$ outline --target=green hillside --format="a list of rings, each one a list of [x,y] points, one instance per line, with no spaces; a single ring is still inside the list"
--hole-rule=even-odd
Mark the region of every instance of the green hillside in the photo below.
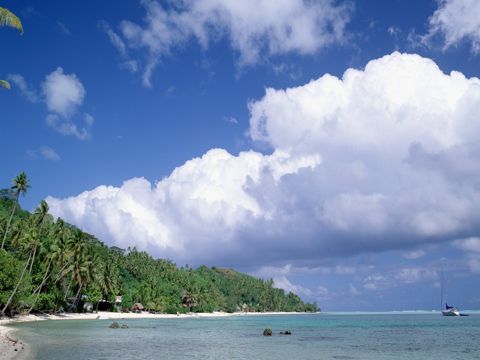
[[[107,246],[93,236],[59,219],[55,220],[48,213],[48,205],[43,201],[32,215],[15,204],[21,192],[15,187],[0,192],[0,235],[2,242],[0,253],[0,312],[10,315],[14,313],[72,311],[83,311],[85,302],[111,310],[130,309],[136,303],[141,303],[146,310],[168,313],[227,311],[318,311],[316,304],[306,304],[297,295],[275,288],[272,280],[263,280],[228,269],[202,266],[198,268],[178,267],[169,260],[153,259],[148,253],[138,251],[134,248],[125,250]],[[114,302],[121,295],[121,302]]]

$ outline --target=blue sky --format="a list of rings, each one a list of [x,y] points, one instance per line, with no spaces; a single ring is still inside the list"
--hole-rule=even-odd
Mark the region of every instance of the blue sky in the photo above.
[[[168,257],[181,264],[229,266],[263,277],[273,277],[277,285],[317,302],[326,310],[437,309],[439,301],[439,267],[446,268],[448,300],[463,308],[480,308],[480,271],[479,184],[480,166],[475,136],[480,130],[477,108],[480,103],[480,29],[479,4],[474,0],[372,1],[198,1],[182,0],[113,2],[2,1],[2,5],[20,16],[26,32],[21,37],[14,29],[1,28],[0,41],[6,50],[0,58],[0,77],[11,81],[13,90],[0,92],[2,188],[22,169],[28,173],[32,187],[20,204],[30,210],[47,197],[52,213],[92,233],[109,244],[125,247],[132,244],[159,257]]]

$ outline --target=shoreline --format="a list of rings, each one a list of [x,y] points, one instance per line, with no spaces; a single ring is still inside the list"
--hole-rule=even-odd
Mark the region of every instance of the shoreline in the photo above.
[[[21,359],[28,354],[28,345],[21,340],[11,336],[11,332],[15,331],[15,329],[10,327],[3,326],[7,324],[5,320],[0,320],[0,360],[17,359]]]
[[[135,313],[129,313],[100,311],[91,313],[68,313],[56,315],[22,315],[12,318],[0,319],[0,360],[19,359],[23,359],[28,355],[29,347],[24,341],[13,337],[9,334],[16,329],[5,325],[10,325],[18,323],[42,321],[75,320],[113,320],[136,319],[147,319],[200,318],[232,317],[245,316],[293,315],[312,314],[316,313],[292,312],[273,312],[251,313],[245,313],[241,312],[235,313],[216,312],[210,313],[169,314],[152,314],[147,312]]]

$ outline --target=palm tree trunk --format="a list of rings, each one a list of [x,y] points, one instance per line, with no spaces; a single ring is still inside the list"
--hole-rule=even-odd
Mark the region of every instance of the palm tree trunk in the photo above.
[[[31,275],[32,270],[35,259],[36,252],[37,248],[37,245],[35,245],[33,251],[33,257],[31,262],[29,271],[29,275]]]
[[[37,288],[32,295],[38,294],[39,295],[43,286],[48,278],[51,276],[49,275],[47,276],[52,260],[50,259],[45,273],[41,283]],[[34,298],[31,306],[27,313],[28,314],[30,314],[38,298],[38,296],[34,297]]]
[[[78,298],[82,289],[83,285],[84,284],[80,284],[80,286],[75,297],[75,303],[74,301],[75,308],[78,304]]]
[[[63,272],[68,264],[69,263],[65,263],[61,269],[60,269],[58,274],[55,280],[55,283],[59,281],[60,280],[61,280],[65,277],[67,273],[65,274],[63,274]]]
[[[6,310],[9,306],[15,295],[22,281],[29,263],[30,262],[31,254],[30,255],[27,261],[21,274],[21,276],[13,291],[6,304],[2,310],[0,314],[3,317]]]
[[[66,300],[67,296],[70,289],[70,287],[71,283],[69,283],[65,292],[64,297],[64,303]]]
[[[17,191],[16,197],[9,220],[7,223],[3,238],[2,242],[1,249],[3,249],[10,225],[14,215],[18,202],[19,193]]]

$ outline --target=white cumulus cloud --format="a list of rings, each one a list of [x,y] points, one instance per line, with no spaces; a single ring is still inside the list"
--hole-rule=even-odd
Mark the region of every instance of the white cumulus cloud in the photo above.
[[[60,67],[46,76],[42,86],[43,94],[45,102],[50,113],[47,115],[45,120],[47,125],[56,131],[61,134],[74,136],[81,140],[87,139],[90,135],[89,130],[94,121],[93,116],[87,113],[81,114],[83,121],[80,125],[72,119],[79,113],[80,108],[83,104],[86,92],[82,83],[75,74],[65,74],[63,69]]]
[[[285,154],[277,153],[267,156],[254,152],[244,152],[235,157],[220,149],[212,149],[201,158],[192,159],[173,171],[171,175],[154,185],[142,178],[137,178],[126,181],[121,187],[103,186],[63,200],[48,197],[51,213],[79,225],[86,230],[111,241],[118,246],[125,247],[132,245],[152,251],[156,255],[169,256],[188,260],[189,252],[195,252],[197,257],[205,259],[221,257],[225,254],[231,254],[243,244],[237,242],[238,231],[252,228],[249,222],[268,221],[272,216],[248,189],[254,188],[266,178],[270,178],[273,184],[280,182],[284,176],[295,173],[303,168],[311,168],[317,165],[319,160],[316,156],[291,158]]]
[[[167,6],[151,0],[141,1],[146,11],[144,25],[124,20],[120,25],[122,38],[107,28],[107,33],[115,47],[122,53],[127,52],[124,43],[130,48],[145,50],[143,76],[145,86],[151,86],[150,80],[154,69],[162,58],[192,39],[196,39],[203,48],[207,48],[210,42],[225,38],[233,49],[238,53],[240,66],[257,63],[263,55],[268,56],[290,53],[312,54],[333,43],[345,41],[345,28],[350,19],[351,9],[350,3],[338,5],[332,0],[307,1],[303,0],[245,0],[241,1],[229,0],[182,0]]]
[[[78,106],[80,106],[83,102],[85,94],[85,90],[83,85],[75,74],[65,74],[62,68],[60,67],[45,77],[45,80],[42,86],[48,110],[64,117],[69,117],[74,114]]]
[[[253,140],[266,143],[274,151],[270,156],[251,151],[234,156],[221,149],[215,149],[178,167],[168,176],[155,184],[141,178],[128,180],[121,187],[103,186],[66,199],[48,198],[52,214],[62,217],[112,244],[123,247],[133,245],[157,255],[181,261],[234,265],[240,263],[288,264],[299,267],[302,261],[390,249],[409,248],[430,242],[450,240],[479,234],[480,194],[478,179],[480,175],[480,147],[476,138],[480,128],[480,79],[466,77],[459,72],[443,73],[433,61],[416,55],[394,53],[369,62],[364,69],[348,69],[341,79],[327,74],[302,86],[283,90],[267,89],[264,97],[250,103],[250,135]],[[381,278],[365,281],[364,288],[383,287]],[[397,276],[397,281],[415,278],[418,274],[410,271]],[[355,269],[339,268],[339,273],[354,273]]]

